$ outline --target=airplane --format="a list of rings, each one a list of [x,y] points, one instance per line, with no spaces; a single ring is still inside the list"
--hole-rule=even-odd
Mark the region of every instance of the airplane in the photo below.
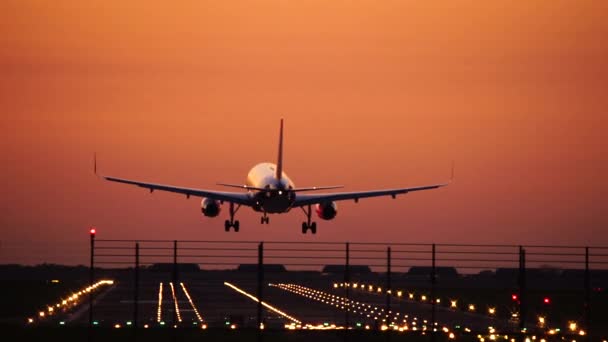
[[[133,185],[147,189],[152,193],[157,190],[183,194],[188,198],[192,196],[201,198],[201,213],[207,217],[215,217],[219,215],[222,203],[227,202],[229,206],[229,219],[225,220],[224,228],[227,233],[232,227],[236,233],[240,227],[239,221],[234,219],[237,212],[241,206],[251,207],[254,211],[262,213],[260,224],[269,224],[268,214],[281,214],[289,212],[292,208],[301,208],[307,218],[302,224],[302,233],[306,234],[309,229],[312,234],[316,234],[317,228],[316,222],[312,221],[313,205],[317,216],[323,220],[333,220],[337,214],[337,201],[352,200],[356,203],[363,198],[386,196],[391,196],[394,200],[397,195],[418,191],[434,189],[449,185],[453,177],[454,168],[452,164],[452,177],[449,182],[423,186],[365,191],[318,193],[310,194],[315,191],[342,188],[343,186],[296,187],[292,181],[283,170],[283,118],[280,123],[277,164],[265,162],[255,165],[249,172],[244,185],[235,184],[217,183],[217,185],[245,190],[245,192],[233,192],[199,189],[145,182],[101,175],[97,174],[97,159],[94,155],[94,174],[108,181]]]

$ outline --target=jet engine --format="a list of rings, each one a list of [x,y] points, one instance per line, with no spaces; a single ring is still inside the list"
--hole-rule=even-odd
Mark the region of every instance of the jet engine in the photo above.
[[[219,215],[221,207],[219,201],[207,198],[203,198],[201,202],[201,210],[204,216],[209,217],[215,217]]]
[[[332,202],[316,204],[315,208],[316,214],[317,212],[318,217],[324,220],[329,220],[334,219],[337,213],[337,205],[336,203],[332,201]]]

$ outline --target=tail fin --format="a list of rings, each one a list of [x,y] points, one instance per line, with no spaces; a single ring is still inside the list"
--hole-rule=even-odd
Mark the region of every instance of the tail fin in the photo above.
[[[282,159],[283,151],[283,119],[281,119],[280,122],[279,146],[278,151],[278,156],[276,170],[275,177],[280,180],[282,177],[282,171],[283,157]]]

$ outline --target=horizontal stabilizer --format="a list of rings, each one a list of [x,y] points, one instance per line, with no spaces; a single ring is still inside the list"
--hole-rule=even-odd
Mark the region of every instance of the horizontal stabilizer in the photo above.
[[[339,185],[337,186],[326,186],[314,187],[310,187],[298,188],[292,189],[292,191],[297,192],[311,191],[322,190],[335,189],[342,188],[345,186]]]
[[[245,190],[249,190],[266,191],[267,189],[255,187],[244,185],[233,184],[221,183],[217,183],[217,185],[228,187],[244,189]]]
[[[314,187],[310,187],[300,188],[290,189],[290,191],[297,192],[311,191],[332,189],[343,188],[343,187],[344,186],[341,185],[337,186],[330,186]],[[268,191],[268,189],[249,186],[247,185],[230,184],[224,183],[217,183],[217,185],[235,188],[238,188],[246,190],[264,191]]]

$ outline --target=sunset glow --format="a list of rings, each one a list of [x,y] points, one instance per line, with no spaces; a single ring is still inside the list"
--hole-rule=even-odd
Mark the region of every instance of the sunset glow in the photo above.
[[[2,22],[0,60],[0,176],[4,181],[0,203],[1,263],[87,263],[88,230],[95,225],[98,239],[195,239],[354,241],[608,245],[606,206],[608,163],[608,96],[608,57],[606,7],[603,1],[348,1],[187,1],[178,3],[138,1],[7,1],[0,4]],[[270,225],[260,225],[260,215],[244,209],[239,211],[240,233],[226,234],[223,228],[227,205],[217,219],[201,217],[200,200],[101,181],[92,174],[92,155],[97,151],[98,169],[105,174],[168,184],[218,190],[217,182],[244,183],[247,170],[260,161],[275,162],[278,118],[285,118],[284,168],[299,187],[344,184],[347,191],[413,186],[449,180],[452,160],[456,161],[455,182],[446,188],[390,198],[340,202],[340,213],[334,221],[320,222],[316,236],[302,236],[299,226],[304,218],[299,209],[272,217]]]

